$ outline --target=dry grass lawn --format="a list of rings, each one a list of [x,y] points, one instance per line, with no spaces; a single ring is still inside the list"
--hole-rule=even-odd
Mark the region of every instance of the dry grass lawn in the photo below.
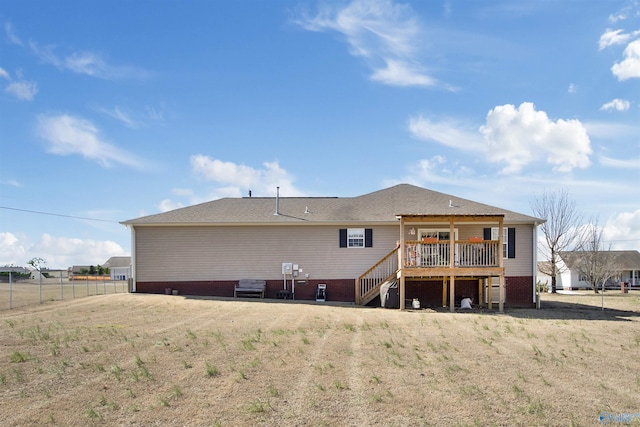
[[[608,292],[602,312],[598,295],[544,295],[542,310],[510,310],[504,313],[477,311],[453,313],[428,310],[404,311],[291,302],[194,298],[178,296],[127,294],[103,295],[0,311],[0,426],[51,425],[69,426],[92,425],[153,426],[337,425],[344,426],[382,425],[527,426],[535,425],[582,426],[598,425],[599,413],[640,414],[640,295]]]

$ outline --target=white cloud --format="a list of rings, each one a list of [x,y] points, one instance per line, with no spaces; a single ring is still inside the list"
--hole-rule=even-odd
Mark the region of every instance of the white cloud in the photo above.
[[[369,59],[373,71],[371,79],[388,85],[430,87],[438,84],[437,80],[430,76],[416,58],[417,50],[424,42],[422,31],[409,5],[394,4],[391,0],[354,0],[343,8],[324,6],[315,17],[304,16],[294,22],[310,31],[335,31],[345,36],[352,55]]]
[[[255,169],[249,166],[214,159],[204,155],[195,155],[190,158],[193,172],[207,180],[220,184],[218,191],[230,196],[238,197],[247,194],[250,189],[254,196],[276,195],[276,187],[280,187],[280,195],[289,197],[305,195],[294,186],[294,177],[280,167],[277,161],[263,163],[264,169]]]
[[[13,80],[8,72],[2,68],[0,68],[0,78],[4,78],[10,82],[5,88],[5,92],[13,95],[19,99],[24,100],[30,101],[34,98],[38,91],[37,83],[24,80],[14,81]],[[18,78],[22,78],[22,73],[18,71]]]
[[[478,184],[480,184],[473,170],[456,162],[451,163],[443,155],[436,155],[429,159],[422,159],[408,169],[413,179],[409,177],[402,182],[407,182],[407,179],[412,181],[417,185],[433,184],[450,185],[457,185],[469,187],[473,187]]]
[[[398,60],[386,59],[386,67],[376,69],[371,76],[372,80],[381,82],[381,83],[393,86],[420,86],[427,87],[437,85],[437,80],[429,76],[423,71],[419,65],[411,64]]]
[[[640,34],[640,31],[636,31],[631,33],[625,33],[620,29],[617,30],[607,29],[601,36],[599,40],[599,50],[602,50],[610,46],[617,45],[621,45],[626,43],[633,38]]]
[[[573,94],[577,93],[577,88],[575,84],[571,83],[568,88],[568,93]]]
[[[123,112],[117,105],[113,109],[97,108],[98,111],[114,119],[119,121],[127,127],[132,128],[137,128],[138,126],[137,122],[132,119],[129,114]]]
[[[26,266],[27,261],[35,257],[43,258],[46,262],[46,267],[55,269],[71,267],[73,265],[95,265],[102,264],[113,256],[127,255],[120,245],[112,241],[98,241],[90,239],[81,239],[69,237],[54,236],[45,233],[35,242],[30,241],[27,237],[9,232],[0,232],[0,265],[7,265]]]
[[[590,141],[586,130],[579,120],[550,120],[545,112],[535,110],[534,104],[525,102],[517,108],[509,104],[495,107],[487,115],[486,124],[480,127],[480,132],[484,138],[487,145],[486,155],[490,161],[508,163],[502,172],[506,173],[519,172],[524,166],[538,159],[546,156],[547,163],[553,165],[553,169],[560,172],[567,172],[575,168],[584,168],[590,165],[589,156],[591,152]]]
[[[29,255],[38,256],[46,260],[48,268],[66,268],[75,265],[95,265],[102,264],[113,256],[122,256],[126,253],[120,245],[112,241],[98,241],[90,239],[83,239],[67,237],[57,237],[46,233],[41,236],[39,241],[29,248]]]
[[[92,52],[74,52],[65,56],[61,56],[56,53],[54,46],[41,46],[34,41],[30,41],[29,45],[33,53],[43,62],[52,65],[61,70],[67,70],[76,73],[107,80],[113,80],[133,78],[144,78],[148,77],[148,72],[139,68],[128,66],[115,66],[110,64],[99,54]]]
[[[12,81],[9,85],[5,87],[5,92],[9,93],[13,95],[22,100],[32,101],[38,92],[38,88],[36,83],[23,80],[21,81]]]
[[[632,78],[640,78],[640,39],[628,44],[624,51],[624,59],[620,62],[614,64],[611,68],[612,73],[617,77],[620,82]]]
[[[494,107],[487,115],[485,123],[477,131],[451,120],[439,121],[420,116],[409,120],[409,130],[415,137],[425,140],[434,141],[446,146],[462,151],[480,153],[490,162],[505,163],[502,173],[517,173],[525,166],[542,159],[552,166],[555,171],[567,172],[577,167],[584,168],[590,165],[591,144],[585,128],[579,120],[550,120],[544,111],[536,111],[533,103],[523,103],[517,108],[510,104]]]
[[[607,166],[613,167],[617,169],[636,169],[640,163],[640,158],[615,159],[605,156],[601,156],[599,159],[600,163]]]
[[[4,184],[18,188],[22,187],[22,185],[17,180],[13,179],[9,179],[0,183]]]
[[[630,103],[628,100],[624,100],[616,98],[611,101],[606,103],[601,106],[600,110],[605,110],[605,111],[609,110],[626,111],[630,108]]]
[[[611,243],[614,250],[636,250],[640,244],[640,209],[632,212],[624,212],[616,215],[608,219],[603,228],[603,240]]]
[[[23,44],[20,38],[14,32],[12,24],[9,22],[5,22],[4,26],[5,32],[5,34],[10,44],[18,45],[19,46],[23,46]]]
[[[70,155],[77,154],[89,159],[94,160],[105,167],[111,167],[114,163],[139,168],[143,167],[143,163],[133,155],[102,140],[98,130],[91,121],[65,114],[60,115],[50,116],[43,115],[38,117],[37,130],[39,136],[49,143],[48,152],[59,155]]]
[[[485,148],[481,137],[475,129],[451,119],[441,120],[433,120],[420,115],[409,120],[409,131],[416,137],[420,139],[434,141],[446,146],[464,151],[484,152]]]
[[[640,126],[620,123],[596,121],[583,123],[589,135],[594,138],[599,138],[612,140],[617,138],[630,137],[640,133]]]
[[[27,256],[27,251],[24,245],[17,236],[10,232],[0,232],[0,265],[7,265],[24,266],[29,259]]]
[[[626,15],[622,13],[620,13],[613,15],[613,14],[609,16],[608,20],[612,23],[615,23],[619,21],[624,20],[626,19]]]

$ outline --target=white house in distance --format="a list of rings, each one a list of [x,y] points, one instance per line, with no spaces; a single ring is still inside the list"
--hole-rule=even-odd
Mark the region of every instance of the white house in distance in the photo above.
[[[615,277],[609,280],[606,287],[620,287],[620,283],[625,283],[631,287],[636,287],[640,286],[640,252],[631,250],[625,250],[621,251],[609,251],[606,253],[611,255],[611,261],[619,270]],[[585,280],[584,276],[580,273],[579,266],[581,251],[566,251],[559,253],[560,260],[558,265],[558,269],[561,273],[557,275],[556,284],[558,290],[574,290],[591,289],[591,285]],[[549,275],[542,272],[549,269],[542,268],[539,274],[539,280],[551,283],[551,279]]]
[[[131,266],[131,257],[127,256],[120,256],[118,257],[112,257],[103,264],[102,267],[109,268],[111,280],[118,281],[124,281],[129,280],[130,276]]]
[[[255,197],[227,198],[121,222],[131,229],[132,249],[132,292],[163,293],[169,288],[183,294],[233,297],[235,285],[242,279],[265,280],[267,298],[275,298],[284,288],[293,291],[295,299],[314,299],[318,285],[326,285],[327,300],[351,302],[362,305],[379,304],[380,286],[391,281],[397,282],[401,309],[408,300],[417,298],[423,306],[448,306],[452,311],[463,297],[471,297],[476,304],[531,308],[535,303],[537,225],[544,220],[407,184],[392,187],[355,197]]]

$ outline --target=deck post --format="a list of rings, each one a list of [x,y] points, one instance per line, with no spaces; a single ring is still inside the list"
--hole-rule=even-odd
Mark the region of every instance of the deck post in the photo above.
[[[451,282],[449,300],[450,308],[450,312],[454,312],[455,310],[455,275],[452,274],[450,277],[450,284]]]
[[[504,297],[504,274],[500,274],[499,279],[499,312],[504,312],[504,301],[503,303]]]
[[[504,257],[507,254],[503,254],[503,245],[504,239],[508,237],[504,235],[504,228],[503,219],[502,216],[499,220],[499,256],[499,266],[501,270],[499,277],[499,311],[503,313],[504,307],[504,302],[503,304],[504,294]]]
[[[445,275],[443,278],[442,303],[442,307],[446,307],[447,305],[447,278]]]
[[[404,218],[400,217],[400,231],[399,250],[398,269],[400,270],[399,297],[400,298],[399,305],[400,310],[405,310],[405,277],[404,273],[405,263],[405,223]]]
[[[493,278],[494,277],[491,276],[487,277],[487,299],[488,309],[492,311],[493,295]]]
[[[483,297],[482,292],[483,288],[482,283],[483,285],[483,279],[478,279],[478,300],[477,302],[478,306],[482,306],[483,302]]]

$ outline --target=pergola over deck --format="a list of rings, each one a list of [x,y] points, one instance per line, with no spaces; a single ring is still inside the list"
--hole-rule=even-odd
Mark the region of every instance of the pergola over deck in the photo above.
[[[502,251],[503,245],[503,232],[498,233],[498,240],[473,239],[465,240],[455,240],[455,226],[474,224],[495,227],[502,231],[504,222],[504,214],[463,214],[441,215],[400,214],[395,217],[400,220],[400,234],[397,277],[399,281],[400,310],[405,309],[405,281],[409,278],[441,279],[443,283],[443,306],[446,302],[447,282],[449,286],[449,307],[452,313],[455,309],[455,277],[479,278],[479,298],[482,299],[482,279],[487,278],[489,288],[487,302],[488,308],[492,308],[491,278],[499,277],[499,312],[504,310],[504,271]],[[408,227],[427,226],[443,227],[448,224],[449,240],[410,240],[406,239]]]

